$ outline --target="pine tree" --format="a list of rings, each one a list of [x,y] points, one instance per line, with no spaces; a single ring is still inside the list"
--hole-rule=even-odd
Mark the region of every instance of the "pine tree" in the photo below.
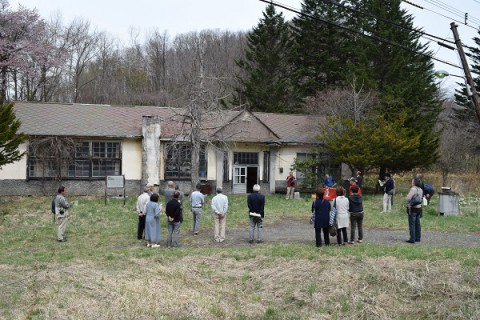
[[[9,103],[4,105],[0,105],[0,168],[4,165],[20,160],[24,153],[20,153],[18,149],[19,145],[25,141],[26,141],[27,137],[26,135],[17,132],[20,126],[20,121],[16,119],[13,109],[14,103]]]
[[[270,4],[266,8],[263,17],[258,24],[247,36],[248,46],[245,59],[238,62],[238,64],[245,72],[245,76],[239,79],[242,87],[237,89],[238,98],[239,102],[247,102],[248,106],[251,111],[257,111],[283,113],[296,112],[290,108],[292,98],[290,91],[290,86],[287,57],[289,50],[289,35],[288,26],[285,21],[282,13],[277,13],[274,6]]]
[[[419,143],[417,156],[411,157],[408,149],[398,150],[398,161],[401,161],[403,169],[409,169],[419,166],[423,167],[434,163],[438,156],[438,144],[439,134],[435,129],[436,120],[441,110],[441,103],[438,97],[438,89],[434,80],[433,62],[426,44],[420,44],[420,33],[414,30],[413,17],[400,7],[401,0],[366,0],[358,2],[358,9],[369,14],[364,16],[361,28],[365,34],[371,36],[361,41],[362,55],[359,59],[358,68],[366,78],[365,82],[371,90],[378,92],[381,102],[376,109],[377,113],[382,115],[386,121],[393,122],[402,114],[408,114],[405,123],[414,140],[419,134],[421,137]],[[392,162],[379,163],[381,175],[386,168],[392,169]]]
[[[318,91],[331,87],[336,87],[344,85],[349,63],[351,59],[353,51],[350,47],[355,35],[336,26],[351,27],[352,20],[348,16],[349,11],[342,5],[342,1],[336,0],[327,1],[319,0],[305,0],[302,5],[301,14],[293,20],[293,48],[291,56],[291,62],[294,73],[294,84],[297,94],[303,99],[314,96]]]

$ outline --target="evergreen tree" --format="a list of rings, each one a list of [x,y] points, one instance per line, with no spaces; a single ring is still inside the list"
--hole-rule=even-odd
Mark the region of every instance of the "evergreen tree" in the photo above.
[[[338,27],[339,24],[344,27],[351,28],[355,21],[350,18],[349,11],[342,5],[343,1],[335,0],[305,0],[302,5],[301,14],[293,20],[293,49],[290,57],[294,75],[294,83],[295,89],[301,99],[314,96],[318,91],[331,87],[339,87],[345,84],[345,80],[354,51],[351,45],[355,38],[355,34]]]
[[[237,89],[237,102],[247,102],[248,106],[251,111],[257,111],[283,113],[290,113],[295,111],[290,108],[292,98],[290,91],[290,86],[287,57],[289,50],[289,35],[288,26],[285,21],[282,13],[277,13],[273,5],[269,4],[263,14],[263,17],[258,24],[247,36],[248,46],[245,59],[238,62],[238,64],[245,72],[245,77],[239,79],[242,87]]]
[[[381,103],[375,111],[380,114],[389,122],[394,122],[401,114],[406,113],[408,117],[405,121],[405,125],[410,131],[414,140],[420,134],[420,139],[418,149],[418,156],[412,157],[407,153],[401,154],[402,150],[398,150],[399,159],[406,170],[418,166],[427,166],[433,163],[438,157],[438,144],[439,134],[435,129],[435,124],[441,109],[441,102],[438,98],[438,89],[435,83],[433,63],[427,45],[419,43],[420,33],[414,30],[413,17],[400,7],[401,0],[365,0],[360,3],[365,11],[371,13],[371,17],[367,15],[363,25],[364,32],[377,38],[366,39],[365,70],[368,70],[371,88],[380,94]],[[381,176],[388,163],[384,163],[381,167]],[[376,39],[383,39],[387,41],[381,41]]]
[[[14,103],[9,103],[4,105],[0,105],[0,168],[4,165],[20,160],[24,153],[20,153],[18,149],[19,145],[25,141],[26,141],[27,137],[26,135],[17,132],[20,126],[20,121],[16,119],[13,109]]]

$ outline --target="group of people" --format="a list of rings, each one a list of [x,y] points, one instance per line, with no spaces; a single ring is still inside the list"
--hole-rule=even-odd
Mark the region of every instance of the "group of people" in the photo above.
[[[161,236],[160,221],[160,214],[162,211],[162,205],[158,203],[159,195],[153,192],[153,185],[147,184],[142,195],[137,198],[137,210],[139,218],[137,236],[138,240],[143,239],[147,241],[147,247],[155,248],[160,247]],[[179,246],[180,227],[183,220],[183,195],[176,187],[173,181],[168,181],[165,193],[165,214],[167,217],[168,231],[167,242],[167,248]],[[257,243],[263,242],[263,222],[264,216],[265,196],[259,193],[261,187],[257,184],[253,186],[253,192],[248,196],[247,203],[249,211],[250,223],[250,243],[254,243],[254,231],[257,230]],[[214,240],[219,243],[224,242],[225,240],[226,221],[228,209],[228,197],[224,195],[221,187],[216,188],[216,195],[212,198],[211,205],[214,216]],[[196,237],[199,233],[202,210],[205,204],[205,197],[200,191],[201,185],[197,183],[196,190],[190,196],[190,200],[193,218],[193,225],[192,232]]]
[[[329,228],[336,226],[337,245],[355,244],[356,233],[358,229],[357,242],[361,243],[363,239],[363,222],[364,214],[360,171],[357,178],[351,178],[348,192],[341,186],[335,187],[336,197],[332,202],[324,198],[324,189],[318,188],[315,192],[315,199],[312,204],[312,212],[311,223],[314,224],[316,247],[322,246],[322,232],[325,245],[330,245],[330,238]],[[153,184],[147,184],[143,192],[137,199],[138,224],[137,239],[147,241],[147,247],[157,248],[162,238],[160,226],[160,218],[163,204],[159,204],[159,195],[155,193]],[[423,183],[421,176],[417,175],[412,179],[411,186],[406,198],[409,230],[409,243],[421,242],[421,223],[423,201],[418,202],[413,200],[425,198],[429,201],[434,192],[430,185]],[[179,246],[180,228],[183,221],[183,194],[173,181],[168,181],[165,191],[165,213],[167,220],[168,232],[166,244],[167,248]],[[261,187],[256,183],[247,199],[249,214],[249,242],[253,243],[255,239],[255,229],[257,232],[257,243],[263,242],[263,231],[265,196],[259,192]],[[214,240],[220,243],[225,241],[226,220],[228,209],[228,197],[223,194],[222,187],[217,187],[215,196],[211,199],[211,206],[214,216]],[[57,221],[57,241],[62,242],[66,241],[65,232],[68,221],[68,211],[74,204],[66,201],[65,196],[66,190],[65,186],[60,186],[51,206]],[[193,220],[192,232],[195,237],[199,233],[202,210],[205,205],[205,196],[200,191],[201,185],[197,184],[196,189],[189,197],[192,210]],[[383,212],[391,212],[393,192],[395,185],[390,173],[386,173],[384,185]],[[290,184],[294,186],[295,178],[291,172]],[[327,175],[326,180],[333,185],[333,178]],[[350,241],[347,234],[347,229],[350,224]]]
[[[322,232],[325,245],[330,245],[330,238],[329,228],[336,227],[337,245],[355,244],[356,230],[358,229],[357,242],[360,243],[363,241],[363,220],[364,216],[363,203],[363,198],[359,193],[359,189],[358,185],[354,185],[349,188],[351,193],[348,197],[345,195],[346,191],[341,185],[336,188],[336,197],[332,203],[328,200],[324,199],[324,189],[318,188],[315,192],[316,199],[312,202],[312,212],[311,223],[314,224],[315,234],[315,242],[317,247],[322,247]],[[350,223],[350,241],[348,240],[347,229]]]

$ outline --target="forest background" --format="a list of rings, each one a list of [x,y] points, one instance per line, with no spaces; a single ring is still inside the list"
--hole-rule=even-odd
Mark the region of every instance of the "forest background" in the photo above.
[[[167,32],[153,31],[143,38],[133,33],[129,45],[124,45],[112,36],[93,29],[87,20],[77,19],[65,24],[59,17],[45,21],[36,11],[24,7],[12,8],[6,0],[2,0],[0,16],[4,30],[0,37],[0,95],[7,101],[32,101],[89,104],[136,105],[150,105],[186,108],[194,102],[206,110],[211,105],[222,108],[270,112],[317,114],[325,116],[326,122],[319,125],[318,139],[321,146],[312,153],[321,155],[296,164],[297,169],[306,172],[320,165],[327,158],[367,173],[374,173],[381,178],[386,171],[401,173],[436,169],[442,176],[441,186],[449,184],[449,173],[479,172],[478,124],[465,87],[458,89],[454,100],[447,97],[440,91],[433,64],[434,58],[428,46],[419,40],[427,34],[413,26],[413,17],[401,7],[398,0],[303,1],[301,10],[291,21],[286,21],[273,4],[267,5],[263,17],[249,33],[205,30],[171,36]],[[471,68],[478,87],[480,83],[479,46],[465,48],[470,52]]]

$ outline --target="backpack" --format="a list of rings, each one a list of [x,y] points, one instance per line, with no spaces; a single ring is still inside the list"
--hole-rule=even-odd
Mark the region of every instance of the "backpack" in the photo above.
[[[428,184],[425,183],[424,186],[424,190],[426,194],[432,194],[434,192],[433,187],[432,185]]]

